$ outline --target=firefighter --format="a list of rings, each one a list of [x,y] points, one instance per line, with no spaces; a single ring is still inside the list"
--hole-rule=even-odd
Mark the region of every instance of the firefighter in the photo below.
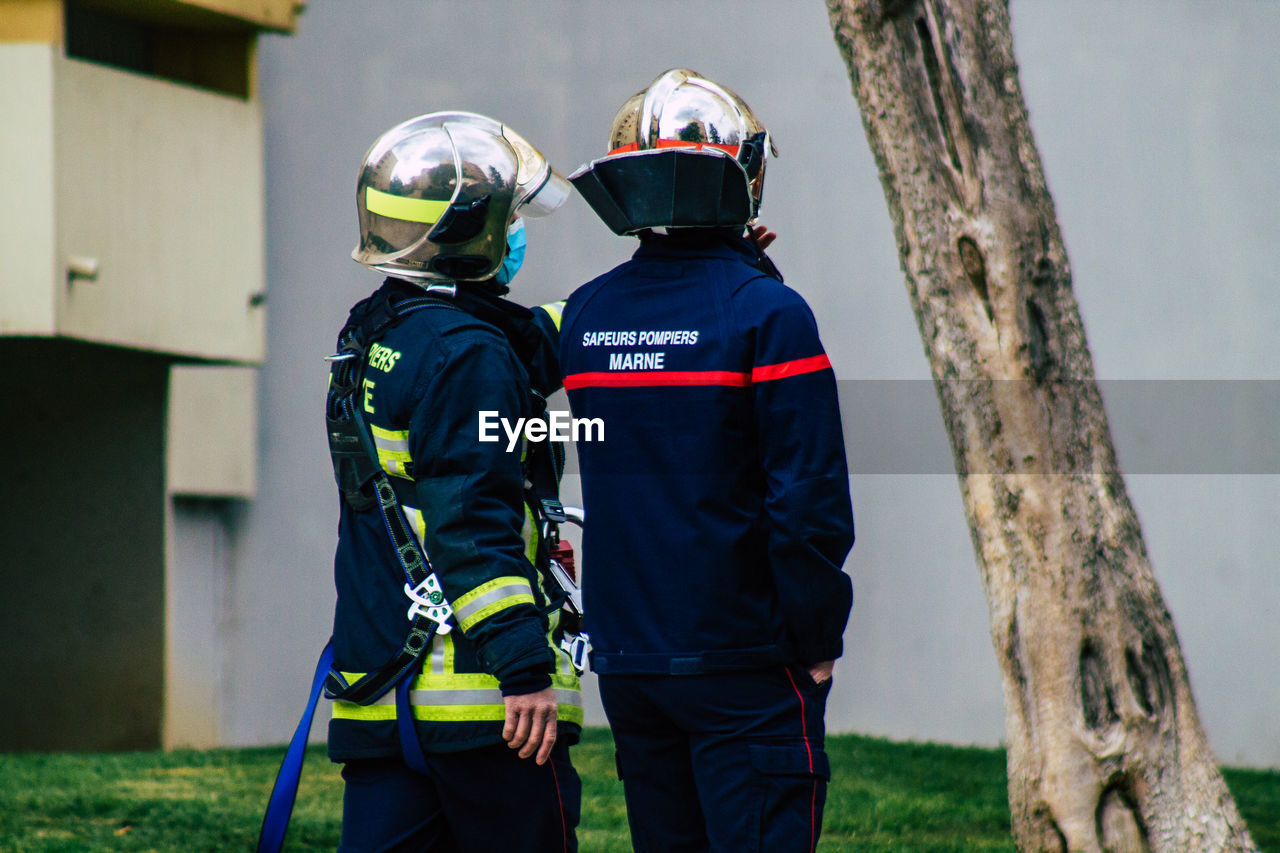
[[[585,618],[603,702],[613,733],[636,851],[812,851],[818,842],[829,767],[823,748],[825,705],[852,601],[851,581],[841,568],[853,541],[853,521],[835,379],[810,309],[760,250],[768,239],[755,226],[768,159],[776,154],[769,134],[738,95],[688,69],[669,70],[623,104],[613,122],[607,155],[581,168],[569,179],[613,232],[640,238],[632,259],[578,288],[562,307],[560,362],[573,416],[603,419],[608,439],[578,444],[587,525],[583,533]]]
[[[561,384],[553,344],[539,324],[547,318],[501,298],[524,255],[521,217],[549,213],[566,199],[570,187],[523,138],[493,119],[467,112],[422,115],[387,131],[369,149],[356,183],[360,238],[353,259],[388,276],[378,290],[353,308],[339,344],[361,354],[351,402],[329,400],[329,409],[357,408],[369,446],[432,576],[417,587],[407,582],[401,556],[414,550],[396,541],[394,517],[378,510],[379,496],[344,490],[335,560],[336,603],[331,680],[353,686],[394,659],[414,616],[434,618],[434,634],[404,679],[371,702],[335,700],[327,745],[332,761],[344,763],[343,851],[575,851],[581,785],[567,755],[583,720],[578,674],[558,645],[555,597],[542,570],[547,560],[542,500],[553,500],[560,468],[548,445],[530,443],[509,452],[505,442],[479,441],[480,412],[511,421],[541,416],[544,396]]]

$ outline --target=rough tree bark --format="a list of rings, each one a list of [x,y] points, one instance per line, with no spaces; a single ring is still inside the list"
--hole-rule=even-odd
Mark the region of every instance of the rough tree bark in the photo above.
[[[1022,97],[1013,51],[1007,0],[826,0],[837,43],[848,67],[895,228],[902,268],[938,391],[990,610],[991,632],[1003,678],[1008,748],[1009,792],[1015,840],[1026,851],[1206,851],[1255,849],[1206,743],[1170,615],[1156,585],[1137,519],[1119,470],[1071,282],[1067,257]]]

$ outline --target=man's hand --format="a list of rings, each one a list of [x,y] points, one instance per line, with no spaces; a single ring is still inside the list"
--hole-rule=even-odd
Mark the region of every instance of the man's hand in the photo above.
[[[548,687],[535,693],[504,697],[505,711],[505,723],[502,735],[510,748],[519,750],[519,757],[526,758],[536,755],[535,762],[542,766],[548,759],[557,738],[557,706],[554,688]]]
[[[767,226],[761,225],[755,225],[748,229],[747,236],[756,246],[760,252],[764,252],[777,238],[777,234],[769,230]]]
[[[832,677],[834,665],[834,660],[817,663],[809,667],[809,673],[813,681],[819,685],[828,680]]]

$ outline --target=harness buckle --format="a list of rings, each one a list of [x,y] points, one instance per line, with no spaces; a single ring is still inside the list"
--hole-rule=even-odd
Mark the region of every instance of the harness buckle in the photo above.
[[[411,588],[407,582],[404,586],[404,592],[413,602],[407,612],[407,617],[411,622],[420,615],[437,624],[436,633],[447,634],[453,629],[448,621],[454,612],[445,597],[442,588],[435,574],[431,573],[417,586]]]
[[[559,500],[551,498],[542,498],[540,502],[543,514],[546,520],[554,524],[561,524],[567,522],[569,519],[564,506]]]
[[[587,670],[587,656],[590,649],[590,638],[584,631],[575,635],[565,634],[561,639],[560,645],[562,650],[567,653],[574,668],[578,675],[582,675]]]

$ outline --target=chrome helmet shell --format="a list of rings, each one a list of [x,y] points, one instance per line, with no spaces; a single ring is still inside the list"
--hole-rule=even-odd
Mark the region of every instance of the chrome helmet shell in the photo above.
[[[505,125],[487,116],[464,112],[436,112],[411,119],[383,133],[366,154],[356,182],[360,241],[352,253],[353,259],[370,268],[403,277],[433,281],[479,281],[491,278],[501,265],[506,251],[507,228],[517,215],[542,216],[559,207],[568,197],[568,184],[533,146]]]
[[[770,135],[747,104],[736,93],[688,69],[671,69],[625,101],[611,123],[608,155],[580,168],[569,178],[596,211],[617,233],[632,233],[652,227],[721,227],[746,224],[756,217],[762,200],[766,160],[777,153]]]

